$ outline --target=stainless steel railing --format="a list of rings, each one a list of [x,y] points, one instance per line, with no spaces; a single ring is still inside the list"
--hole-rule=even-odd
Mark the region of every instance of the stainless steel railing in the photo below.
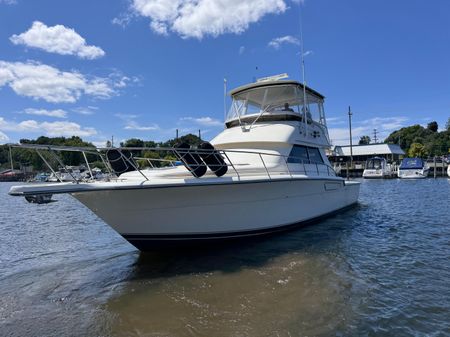
[[[220,157],[228,168],[227,177],[235,177],[239,180],[244,177],[255,176],[265,176],[270,180],[279,177],[285,177],[294,178],[300,175],[335,177],[336,173],[332,167],[324,163],[313,162],[302,158],[289,156],[273,153],[243,150],[223,150],[219,149],[209,150],[177,148],[147,147],[105,148],[81,147],[75,147],[29,144],[11,144],[10,147],[32,150],[36,152],[56,178],[61,181],[57,172],[65,169],[75,183],[95,180],[91,166],[92,162],[88,162],[88,156],[98,158],[103,164],[107,172],[106,180],[120,179],[120,175],[115,172],[107,155],[108,151],[115,150],[120,156],[115,160],[121,160],[147,180],[153,177],[150,173],[161,167],[168,166],[172,167],[183,165],[179,159],[188,154],[205,154]],[[77,152],[81,154],[87,169],[91,177],[79,179],[68,170],[58,154],[61,152]],[[159,158],[150,158],[134,155],[139,152],[149,152],[159,155]],[[146,162],[150,168],[138,167],[140,161]],[[205,165],[201,162],[195,162],[194,165]],[[51,160],[57,165],[57,169],[52,165]],[[44,152],[50,153],[46,159]],[[162,154],[166,154],[164,158],[160,158]],[[175,159],[167,159],[168,155]],[[163,178],[170,178],[169,174]],[[176,174],[174,177],[179,178]]]

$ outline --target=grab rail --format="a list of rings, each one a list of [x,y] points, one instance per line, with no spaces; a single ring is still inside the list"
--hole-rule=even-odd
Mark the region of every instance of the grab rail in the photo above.
[[[157,168],[161,163],[175,167],[178,160],[173,160],[161,158],[149,158],[137,156],[133,156],[133,152],[144,151],[153,152],[158,154],[165,153],[172,154],[175,158],[179,158],[187,153],[206,154],[216,156],[221,156],[226,165],[232,168],[232,171],[227,173],[226,176],[235,175],[239,181],[245,174],[254,176],[261,173],[267,176],[269,180],[275,179],[275,176],[288,176],[291,178],[299,174],[306,175],[310,174],[318,176],[337,176],[335,171],[330,165],[323,163],[313,162],[300,157],[288,156],[276,153],[272,153],[242,150],[226,150],[218,149],[212,150],[177,148],[149,147],[132,147],[106,148],[59,146],[32,144],[11,144],[10,147],[35,150],[45,164],[58,180],[61,180],[56,171],[49,162],[42,154],[42,150],[49,151],[60,167],[65,170],[72,178],[74,183],[80,182],[66,167],[56,153],[65,151],[81,153],[87,166],[87,169],[90,173],[90,178],[81,180],[94,180],[91,167],[86,155],[94,155],[100,158],[109,174],[107,175],[106,179],[121,179],[115,173],[106,154],[108,150],[116,150],[121,156],[115,160],[121,159],[125,161],[146,180],[150,180],[149,176],[145,174]],[[139,167],[135,160],[146,160],[151,167],[145,170]],[[247,162],[242,162],[242,160],[230,159],[235,155],[245,155]],[[275,158],[275,161],[268,161],[268,158]],[[252,156],[256,156],[257,160],[251,160]],[[123,154],[126,150],[131,156]],[[196,163],[199,165],[203,163]]]

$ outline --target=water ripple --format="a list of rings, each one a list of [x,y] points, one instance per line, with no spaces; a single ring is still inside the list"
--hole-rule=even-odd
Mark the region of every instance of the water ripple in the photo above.
[[[449,223],[450,181],[443,179],[414,180],[363,181],[360,202],[357,207],[313,226],[265,239],[213,249],[147,254],[140,254],[94,215],[69,196],[57,196],[58,202],[48,205],[29,205],[21,198],[13,198],[6,195],[10,183],[0,184],[0,332],[7,336],[59,336],[63,335],[118,336],[331,336],[450,336],[450,227]]]

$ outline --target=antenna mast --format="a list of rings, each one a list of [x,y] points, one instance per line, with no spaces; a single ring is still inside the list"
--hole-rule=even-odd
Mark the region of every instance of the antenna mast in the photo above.
[[[301,58],[301,70],[302,74],[303,94],[303,118],[305,126],[305,135],[306,137],[307,117],[307,110],[306,112],[307,106],[306,84],[305,63],[304,56],[305,58],[304,49],[303,27],[302,12],[302,5],[300,1],[299,6],[300,30],[300,36]]]
[[[224,122],[226,121],[227,113],[226,101],[227,89],[227,80],[228,79],[224,78],[223,83],[223,90],[224,88],[223,96],[223,100],[224,118]]]

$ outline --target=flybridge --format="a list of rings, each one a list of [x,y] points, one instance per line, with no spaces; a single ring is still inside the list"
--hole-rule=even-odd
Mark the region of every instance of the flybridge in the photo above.
[[[308,125],[315,124],[320,126],[326,129],[326,123],[324,109],[323,105],[324,101],[324,96],[312,89],[294,80],[285,80],[287,73],[273,76],[262,78],[256,82],[239,87],[230,92],[232,99],[232,105],[226,117],[226,125],[228,128],[237,126],[241,126],[244,131],[249,131],[253,125],[258,122],[277,121],[298,121],[303,122],[304,135],[308,134]]]

